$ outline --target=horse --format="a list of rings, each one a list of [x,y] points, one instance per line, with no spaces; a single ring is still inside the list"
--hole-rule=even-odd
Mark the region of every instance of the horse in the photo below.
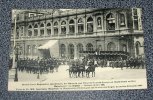
[[[85,65],[81,64],[80,64],[78,68],[78,76],[79,78],[81,73],[81,77],[84,77],[85,67]]]
[[[69,72],[69,77],[71,78],[72,77],[76,77],[77,78],[78,69],[73,63],[72,66],[70,66],[69,70],[68,68]]]
[[[86,77],[89,78],[90,76],[90,71],[92,73],[92,77],[95,77],[95,66],[91,65],[86,69]]]

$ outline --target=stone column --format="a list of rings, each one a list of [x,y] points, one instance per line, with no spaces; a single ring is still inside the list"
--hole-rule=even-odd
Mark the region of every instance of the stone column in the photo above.
[[[47,34],[47,30],[46,23],[44,23],[44,36],[45,36],[49,35]]]
[[[127,20],[128,22],[127,18],[128,20],[127,15],[127,13],[125,12],[124,16],[125,14],[125,22],[126,28],[128,28],[128,24],[127,26],[128,23]]]
[[[77,56],[77,47],[75,42],[74,47],[74,59],[75,59],[79,58]]]
[[[118,31],[119,27],[119,18],[118,13],[114,13],[115,15],[115,29],[117,29]]]
[[[54,34],[54,29],[53,26],[54,28],[53,21],[51,21],[51,22],[51,38]]]
[[[84,33],[88,32],[87,31],[87,26],[86,15],[83,19],[84,23]]]
[[[62,35],[61,34],[61,22],[59,18],[58,25],[58,36]]]
[[[66,36],[69,35],[69,19],[67,19],[66,22]]]
[[[34,26],[32,24],[32,30],[31,28],[32,32],[32,38],[34,35]]]
[[[93,32],[96,32],[97,30],[97,26],[95,14],[93,17]]]
[[[38,24],[38,38],[40,35],[40,24]]]
[[[78,22],[76,17],[75,24],[75,33],[74,31],[75,37],[77,35],[78,31]]]

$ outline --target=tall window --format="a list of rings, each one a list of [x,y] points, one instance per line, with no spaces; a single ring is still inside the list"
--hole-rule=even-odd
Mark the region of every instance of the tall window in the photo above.
[[[100,30],[102,29],[101,17],[98,17],[97,20],[97,29]]]
[[[49,22],[47,25],[47,33],[49,37],[51,34],[51,24]]]
[[[18,40],[19,36],[19,27],[17,27],[16,30],[16,37]]]
[[[108,43],[107,48],[108,51],[115,51],[116,50],[116,46],[113,42],[109,42],[111,43]]]
[[[81,17],[78,21],[78,33],[83,33],[84,29],[84,23],[82,18]]]
[[[43,22],[40,26],[40,36],[44,36],[44,25]]]
[[[137,30],[139,29],[138,22],[138,14],[137,9],[133,9],[133,16],[134,20],[133,18],[134,22],[134,29]]]
[[[78,44],[77,47],[77,49],[79,57],[82,57],[83,56],[82,51],[83,53],[83,45],[82,44]]]
[[[69,23],[69,32],[70,34],[74,34],[75,32],[75,25],[74,20],[70,20]]]
[[[36,45],[33,45],[32,50],[32,54],[35,55],[36,55]]]
[[[44,36],[44,29],[41,29],[40,32],[40,36]]]
[[[86,46],[86,50],[89,51],[93,51],[93,45],[90,43],[89,42]]]
[[[74,59],[74,45],[72,44],[71,43],[68,47],[69,58],[72,59]]]
[[[107,26],[107,30],[115,30],[115,18],[113,14],[111,13],[107,15],[106,18]]]
[[[30,55],[31,53],[31,46],[29,45],[27,45],[27,54]]]
[[[61,34],[64,35],[66,34],[66,22],[64,21],[62,21],[61,26]]]
[[[34,36],[38,36],[38,24],[35,24],[34,27]]]
[[[87,20],[87,32],[93,32],[93,21],[92,17],[89,17]]]
[[[125,15],[124,14],[120,14],[120,26],[123,27],[125,26]]]
[[[102,51],[102,45],[98,45],[98,49],[97,47],[98,51]]]
[[[65,57],[66,49],[65,45],[63,44],[61,44],[61,49],[60,47],[61,53],[61,57],[64,58]]]
[[[32,25],[29,25],[28,30],[28,36],[32,36]]]
[[[55,22],[54,25],[54,35],[58,35],[58,22]]]

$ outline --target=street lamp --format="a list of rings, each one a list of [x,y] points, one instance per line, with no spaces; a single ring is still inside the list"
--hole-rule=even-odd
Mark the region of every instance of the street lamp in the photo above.
[[[19,47],[17,45],[15,48],[15,60],[16,64],[15,69],[15,76],[14,81],[17,82],[18,80],[18,70],[17,72],[18,64],[18,59],[19,51]]]

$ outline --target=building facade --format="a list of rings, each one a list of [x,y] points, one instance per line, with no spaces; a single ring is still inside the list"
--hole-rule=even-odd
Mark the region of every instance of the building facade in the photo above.
[[[103,55],[109,53],[106,55],[118,55],[118,54],[135,57],[144,55],[144,39],[143,34],[141,16],[142,18],[142,10],[139,8],[134,8],[130,9],[64,9],[66,10],[60,9],[44,11],[22,11],[16,15],[16,27],[14,26],[15,24],[14,20],[12,20],[12,32],[11,45],[13,49],[14,39],[15,37],[15,43],[19,48],[19,56],[22,57],[36,58],[39,57],[47,57],[50,55],[58,58],[62,58],[77,59],[86,55],[91,54],[99,53],[95,55]],[[52,46],[53,40],[57,40],[57,43]]]

